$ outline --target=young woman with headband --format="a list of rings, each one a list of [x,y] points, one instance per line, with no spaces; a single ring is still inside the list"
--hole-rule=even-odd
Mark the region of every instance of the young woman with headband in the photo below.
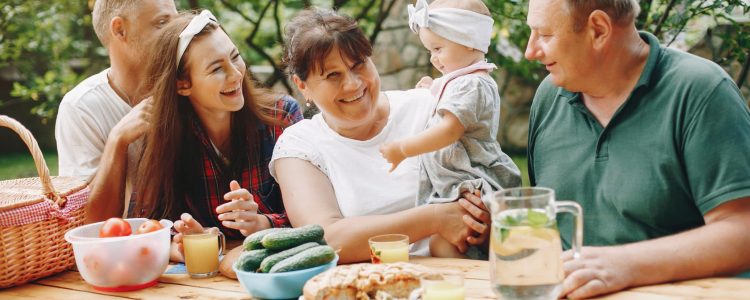
[[[182,13],[165,27],[158,39],[153,41],[148,64],[153,102],[152,126],[147,133],[145,151],[141,162],[133,215],[160,218],[181,219],[174,224],[179,233],[203,231],[204,227],[217,227],[229,238],[239,239],[264,228],[289,226],[278,185],[269,174],[267,166],[277,139],[284,129],[302,118],[295,100],[288,96],[276,95],[267,90],[254,87],[250,74],[236,47],[209,11],[204,10],[200,14]],[[181,260],[179,251],[173,251],[172,260]],[[175,250],[181,240],[181,233],[175,236]]]

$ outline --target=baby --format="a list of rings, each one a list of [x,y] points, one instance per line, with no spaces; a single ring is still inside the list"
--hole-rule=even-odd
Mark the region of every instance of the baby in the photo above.
[[[416,205],[457,201],[464,192],[480,193],[487,208],[494,191],[521,185],[520,171],[507,154],[503,153],[496,139],[499,124],[500,108],[500,98],[496,84],[488,72],[496,68],[494,64],[487,63],[485,58],[490,42],[493,24],[488,8],[481,0],[436,0],[428,6],[425,0],[418,0],[415,6],[409,5],[409,26],[419,37],[423,45],[430,51],[432,64],[443,76],[434,80],[426,76],[420,80],[416,87],[429,87],[436,101],[425,131],[413,137],[384,144],[379,150],[394,170],[405,158],[420,155],[420,184]],[[447,241],[438,235],[433,235],[430,242],[430,255],[440,257],[466,257]],[[485,258],[487,253],[476,247],[470,247],[466,255],[472,258]]]

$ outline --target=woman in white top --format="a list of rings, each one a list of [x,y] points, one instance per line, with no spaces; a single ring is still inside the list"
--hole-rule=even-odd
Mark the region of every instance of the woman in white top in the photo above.
[[[415,207],[419,166],[416,158],[406,159],[397,171],[389,174],[390,165],[380,155],[379,146],[386,142],[410,136],[424,129],[428,114],[415,113],[431,109],[431,96],[427,90],[381,92],[379,76],[371,59],[372,46],[355,21],[332,11],[316,9],[303,11],[291,20],[286,29],[284,59],[294,82],[308,103],[312,102],[322,111],[310,120],[304,120],[288,128],[277,142],[269,169],[281,187],[285,208],[292,225],[321,224],[325,229],[327,242],[335,248],[343,250],[339,254],[341,263],[369,260],[368,238],[379,234],[398,233],[409,235],[411,242],[420,241],[434,234],[439,234],[464,252],[468,245],[482,245],[487,239],[490,217],[478,196],[467,194],[458,202]],[[424,240],[412,248],[412,254],[428,255],[426,244]]]

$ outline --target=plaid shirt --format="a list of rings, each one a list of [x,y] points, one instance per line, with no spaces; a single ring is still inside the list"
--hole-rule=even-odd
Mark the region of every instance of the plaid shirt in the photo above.
[[[262,125],[260,132],[261,143],[259,149],[260,162],[252,162],[245,156],[240,163],[245,164],[238,176],[234,176],[224,169],[208,137],[197,118],[193,120],[193,131],[202,147],[199,152],[202,157],[201,169],[204,176],[194,181],[195,184],[186,195],[186,203],[191,214],[204,226],[220,228],[229,239],[240,239],[244,237],[238,230],[227,228],[220,224],[216,208],[220,205],[228,202],[222,197],[229,191],[229,184],[231,180],[237,180],[242,188],[247,189],[252,195],[254,200],[258,205],[258,213],[267,217],[272,227],[289,227],[290,224],[284,209],[279,186],[269,172],[268,165],[271,159],[275,143],[285,128],[303,119],[296,100],[289,96],[285,96],[276,103],[277,112],[275,118],[281,121],[281,126]],[[253,147],[258,145],[249,145]]]

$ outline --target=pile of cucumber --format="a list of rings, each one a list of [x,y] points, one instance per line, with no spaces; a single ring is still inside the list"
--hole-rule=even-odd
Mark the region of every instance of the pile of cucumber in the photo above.
[[[237,269],[249,272],[270,273],[286,272],[316,267],[330,262],[334,259],[336,254],[332,248],[326,244],[323,238],[324,232],[321,226],[314,224],[296,228],[271,228],[251,234],[243,242],[243,252],[235,263]]]

